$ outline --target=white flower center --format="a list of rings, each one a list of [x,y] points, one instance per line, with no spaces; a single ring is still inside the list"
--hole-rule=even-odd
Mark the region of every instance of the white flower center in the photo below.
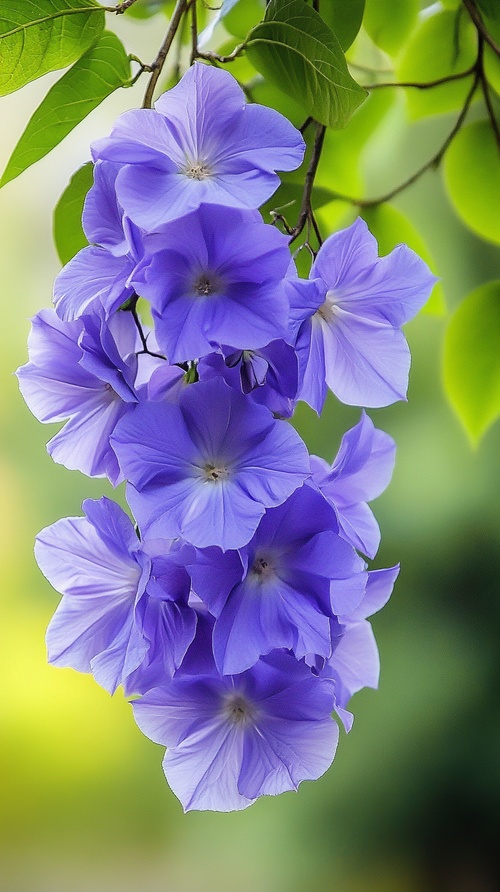
[[[236,692],[232,692],[224,697],[223,710],[223,714],[226,719],[233,724],[241,726],[248,724],[255,720],[257,713],[255,706],[246,699],[242,694]]]
[[[199,181],[203,180],[212,176],[213,172],[207,163],[201,160],[197,160],[193,161],[188,161],[186,165],[181,172],[189,178]]]
[[[332,291],[328,291],[326,295],[324,303],[318,308],[314,316],[318,317],[318,321],[324,321],[328,324],[334,321],[335,317],[337,314],[337,303],[335,293]]]

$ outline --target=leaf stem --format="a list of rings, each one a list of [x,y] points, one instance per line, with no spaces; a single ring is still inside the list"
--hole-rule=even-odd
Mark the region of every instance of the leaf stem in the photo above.
[[[421,90],[429,89],[451,82],[461,80],[475,73],[477,62],[475,62],[467,69],[461,72],[449,75],[427,82],[384,82],[367,85],[363,84],[364,89],[370,91],[376,89],[392,87],[407,88],[413,88]]]
[[[463,4],[467,10],[473,23],[475,26],[478,33],[483,40],[489,45],[496,55],[500,57],[500,47],[499,47],[486,29],[480,13],[476,6],[474,0],[463,0]]]

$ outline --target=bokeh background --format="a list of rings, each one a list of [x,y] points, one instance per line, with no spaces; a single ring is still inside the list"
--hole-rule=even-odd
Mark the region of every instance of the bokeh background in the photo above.
[[[79,514],[82,498],[110,494],[110,486],[52,464],[44,445],[56,429],[40,425],[30,415],[19,394],[13,371],[25,362],[29,317],[51,301],[52,280],[60,268],[51,239],[51,212],[73,171],[88,159],[88,143],[107,133],[117,113],[141,103],[142,85],[111,97],[52,153],[0,192],[1,345],[0,560],[1,569],[0,832],[0,888],[6,892],[234,892],[495,892],[500,889],[497,825],[500,794],[499,638],[500,548],[500,426],[492,428],[477,451],[473,452],[442,394],[440,360],[445,318],[422,315],[406,327],[413,354],[409,402],[369,413],[398,443],[397,467],[389,490],[373,505],[384,535],[375,566],[403,564],[392,602],[373,620],[383,662],[379,692],[363,691],[352,700],[356,719],[350,736],[343,734],[334,764],[325,777],[275,799],[265,798],[243,813],[225,815],[193,813],[184,816],[161,771],[162,749],[142,737],[120,692],[111,698],[88,677],[46,665],[44,631],[59,598],[39,573],[32,555],[34,534],[60,517]],[[480,241],[458,222],[446,200],[439,173],[432,171],[394,203],[419,226],[438,263],[448,306],[453,309],[474,286],[500,275],[499,250]],[[404,178],[439,146],[453,119],[439,118],[407,126],[404,97],[394,97],[383,127],[372,136],[363,155],[363,173],[374,195]],[[320,421],[302,406],[296,422],[310,449],[332,460],[343,432],[358,420],[359,411],[338,405],[331,398]],[[2,169],[28,118],[56,74],[1,100],[0,163]],[[152,59],[159,41],[157,20],[118,24],[128,50]]]

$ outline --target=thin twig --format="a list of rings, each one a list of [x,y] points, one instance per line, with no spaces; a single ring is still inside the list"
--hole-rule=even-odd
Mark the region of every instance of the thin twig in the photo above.
[[[244,42],[235,47],[231,53],[227,55],[219,55],[218,53],[211,51],[200,51],[197,47],[194,58],[201,59],[214,63],[218,63],[225,64],[233,61],[242,54],[246,47],[246,43]]]
[[[151,108],[155,88],[163,68],[167,56],[187,7],[188,0],[177,0],[164,41],[156,58],[152,66],[153,70],[145,94],[142,108]]]
[[[467,69],[461,72],[449,75],[427,82],[384,82],[367,85],[363,83],[363,88],[368,91],[376,89],[391,87],[412,88],[424,90],[439,86],[446,83],[461,80],[475,73],[477,63],[475,62]]]
[[[479,36],[477,68],[482,91],[488,115],[492,129],[499,150],[500,152],[500,129],[495,114],[489,90],[489,86],[484,67],[484,40],[481,34]]]
[[[297,223],[290,234],[291,236],[290,244],[300,235],[306,223],[310,218],[312,212],[311,203],[311,198],[314,181],[321,155],[326,129],[324,125],[316,123],[316,135],[314,140],[313,149],[308,169],[306,173],[301,207]]]
[[[114,12],[118,15],[125,13],[137,0],[122,0],[115,8]]]
[[[304,134],[305,131],[313,121],[313,118],[310,116],[308,116],[303,123],[298,129],[301,134]]]
[[[495,53],[496,55],[500,57],[500,49],[485,27],[481,16],[473,0],[463,0],[463,3],[469,14],[475,26],[478,33],[491,48]]]
[[[191,49],[190,64],[193,64],[197,56],[198,50],[198,36],[197,13],[197,5],[196,0],[192,0],[190,5],[191,19]]]

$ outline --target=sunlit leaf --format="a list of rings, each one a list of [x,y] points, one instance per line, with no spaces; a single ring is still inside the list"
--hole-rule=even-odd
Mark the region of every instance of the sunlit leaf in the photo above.
[[[55,207],[53,221],[53,235],[58,255],[63,265],[69,261],[81,248],[85,247],[88,243],[82,228],[81,219],[84,201],[87,193],[92,185],[93,179],[93,165],[89,162],[76,171]]]
[[[406,244],[424,260],[435,275],[439,274],[428,248],[420,234],[409,220],[399,210],[388,204],[383,204],[376,207],[363,209],[362,215],[379,244],[379,254],[384,255],[389,253],[400,243]],[[441,283],[437,281],[422,311],[435,315],[443,315],[446,309],[444,295]]]
[[[500,415],[500,280],[483,285],[468,295],[452,317],[446,334],[444,352],[444,380],[446,392],[451,403],[473,443],[476,444],[489,427]]]
[[[366,0],[366,6],[363,24],[374,43],[390,55],[396,55],[411,31],[417,19],[419,8],[419,0]]]
[[[425,83],[465,71],[474,63],[477,52],[477,33],[472,23],[465,15],[461,15],[450,10],[443,10],[422,21],[405,48],[397,73],[397,81]],[[407,97],[410,116],[415,119],[425,116],[459,110],[463,105],[471,85],[472,75],[463,79],[454,81],[425,90],[413,88],[407,88]]]
[[[1,186],[13,179],[59,144],[67,134],[113,91],[130,82],[130,64],[125,49],[116,35],[110,32],[103,32],[99,39],[51,89],[31,118],[10,159],[0,182]]]
[[[95,41],[104,26],[104,12],[95,0],[9,0],[0,4],[0,95],[7,95],[47,72],[68,66],[78,59]]]
[[[333,33],[314,10],[301,0],[271,0],[264,21],[251,31],[247,45],[247,52],[253,65],[268,79],[302,105],[306,112],[320,122],[331,127],[344,127],[354,111],[361,103],[366,95],[365,91],[355,82],[348,72],[344,55]]]
[[[492,86],[496,93],[500,95],[500,59],[496,53],[488,46],[486,44],[484,51],[484,69],[488,83]]]
[[[472,123],[463,128],[454,139],[445,156],[444,163],[445,182],[451,201],[462,220],[477,234],[490,241],[500,244],[500,217],[498,196],[500,195],[500,155],[496,141],[489,122],[484,120]]]
[[[350,47],[359,31],[362,22],[365,5],[365,0],[329,0],[321,6],[321,16],[334,33],[342,48],[345,51]]]
[[[265,11],[265,0],[239,0],[235,3],[230,0],[231,5],[226,14],[222,15],[222,20],[227,31],[231,34],[241,39],[245,38],[248,33],[257,23],[263,19]]]

